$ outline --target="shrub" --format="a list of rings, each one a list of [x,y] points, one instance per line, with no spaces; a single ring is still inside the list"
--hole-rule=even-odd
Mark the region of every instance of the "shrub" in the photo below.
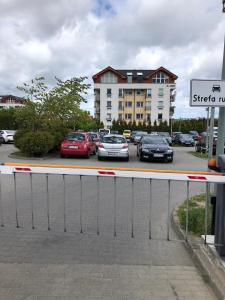
[[[205,194],[200,194],[202,195],[197,195],[190,198],[189,201],[188,226],[189,233],[190,232],[199,235],[205,234]],[[186,213],[187,209],[186,208],[187,203],[186,201],[179,207],[178,211],[178,215],[180,224],[182,229],[185,230],[186,226]],[[212,212],[211,205],[209,205],[208,216],[208,220],[207,229],[208,233],[210,232],[211,224],[211,216]]]
[[[32,131],[26,132],[22,132],[20,131],[17,135],[15,143],[16,147],[17,147],[25,154],[31,156],[42,156],[47,154],[50,150],[54,148],[54,136],[48,132],[42,131],[30,132]]]

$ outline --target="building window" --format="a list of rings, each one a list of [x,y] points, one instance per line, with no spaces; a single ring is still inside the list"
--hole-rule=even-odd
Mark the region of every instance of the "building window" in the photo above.
[[[154,76],[152,82],[155,83],[168,83],[169,81],[169,77],[162,72],[158,72],[160,73],[157,73],[155,77]]]
[[[143,114],[136,114],[136,119],[141,120],[139,119],[143,119]]]
[[[107,119],[106,117],[107,121],[111,121],[111,113],[107,113]]]
[[[107,101],[107,109],[111,109],[112,107],[112,102],[111,101]]]
[[[163,109],[164,106],[163,101],[158,101],[158,109]]]
[[[110,72],[108,72],[104,74],[101,76],[101,83],[117,83],[118,81],[117,77],[114,73]]]
[[[121,110],[123,110],[123,101],[119,101],[118,105],[118,109]]]
[[[119,89],[119,97],[123,97],[123,89]]]
[[[118,114],[118,119],[121,120],[123,119],[123,115],[122,114]]]
[[[132,90],[130,89],[126,89],[128,90],[125,90],[126,95],[132,95]]]
[[[127,83],[132,83],[132,75],[127,75]]]
[[[162,121],[163,114],[158,114],[158,120],[161,121]]]
[[[147,114],[147,121],[150,121],[150,114]]]
[[[159,88],[158,92],[158,96],[161,97],[165,96],[164,95],[164,91],[163,88]]]
[[[132,105],[132,102],[130,101],[126,102],[125,103],[125,107],[130,107],[131,109]]]
[[[107,89],[107,97],[111,97],[112,96],[111,91],[111,89]]]
[[[130,120],[132,119],[132,114],[125,114],[125,119]]]
[[[152,96],[152,90],[151,89],[147,89],[147,98],[151,98]]]
[[[139,108],[145,106],[143,104],[145,103],[141,102],[138,101],[136,104],[137,108],[138,106]]]

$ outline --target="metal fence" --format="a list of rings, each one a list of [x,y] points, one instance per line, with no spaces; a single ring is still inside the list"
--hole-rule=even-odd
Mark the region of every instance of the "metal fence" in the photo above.
[[[208,227],[210,188],[210,183],[225,184],[225,177],[218,173],[198,172],[167,171],[138,169],[116,169],[67,166],[31,165],[0,165],[0,221],[2,227],[10,227],[40,229],[70,231],[77,231],[81,233],[94,232],[98,235],[109,233],[115,236],[126,233],[133,238],[140,235],[144,235],[150,239],[156,239],[172,241],[179,240],[171,227],[171,213],[177,203],[186,199],[186,223],[184,231],[184,242],[189,239],[189,198],[196,193],[205,193],[205,244],[208,231]]]

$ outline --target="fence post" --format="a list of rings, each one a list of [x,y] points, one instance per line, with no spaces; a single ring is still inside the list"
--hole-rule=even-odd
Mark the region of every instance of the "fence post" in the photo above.
[[[217,251],[221,257],[225,255],[225,184],[217,184],[216,208],[215,221],[215,243]],[[225,173],[225,155],[219,155],[218,160],[218,166],[222,173]]]

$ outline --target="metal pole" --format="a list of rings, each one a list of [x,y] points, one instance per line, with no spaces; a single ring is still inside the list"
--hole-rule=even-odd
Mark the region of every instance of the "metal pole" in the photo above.
[[[209,145],[208,158],[211,159],[213,154],[213,144],[214,128],[214,121],[215,107],[213,107],[211,108],[210,121],[210,128],[209,141]]]
[[[209,107],[206,108],[207,112],[207,117],[206,132],[206,153],[208,153],[209,147],[208,149],[209,141]]]
[[[217,165],[218,163],[218,156],[222,154],[224,154],[224,150],[225,132],[225,107],[220,107],[219,110],[218,128],[218,132],[217,145],[216,153]],[[222,75],[221,79],[224,80],[225,80],[225,37],[224,40],[224,45],[223,60],[222,71]]]

